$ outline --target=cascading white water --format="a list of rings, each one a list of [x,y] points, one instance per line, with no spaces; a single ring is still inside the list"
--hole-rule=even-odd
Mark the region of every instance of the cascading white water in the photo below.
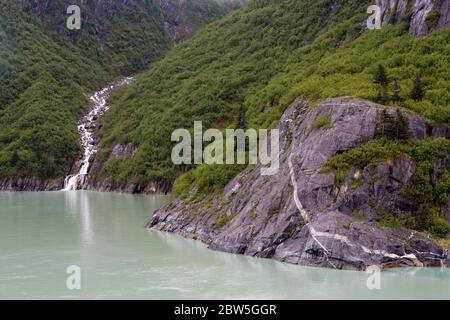
[[[132,77],[128,77],[114,83],[91,96],[90,99],[92,101],[93,105],[92,109],[81,119],[78,125],[78,130],[80,137],[80,142],[84,150],[84,154],[82,158],[82,164],[77,174],[66,176],[64,183],[64,191],[68,191],[82,189],[86,186],[86,177],[88,174],[90,166],[90,162],[97,151],[97,142],[95,138],[95,133],[97,126],[97,121],[110,107],[107,102],[108,99],[113,89],[121,86],[130,84],[134,79]]]

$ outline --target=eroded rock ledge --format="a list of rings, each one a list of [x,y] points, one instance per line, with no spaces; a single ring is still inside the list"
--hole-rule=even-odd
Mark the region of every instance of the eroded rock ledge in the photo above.
[[[442,266],[448,254],[427,235],[415,231],[378,227],[376,209],[395,211],[411,210],[415,203],[402,195],[403,188],[409,184],[415,169],[414,160],[404,156],[397,156],[392,162],[380,164],[377,168],[377,181],[354,189],[348,186],[351,181],[345,181],[342,187],[336,187],[334,173],[321,174],[322,166],[333,156],[364,144],[379,137],[379,122],[384,110],[395,116],[396,110],[365,101],[346,97],[326,100],[313,108],[306,108],[307,101],[303,98],[298,98],[284,114],[280,122],[280,170],[277,175],[269,177],[260,176],[260,167],[249,168],[231,181],[220,195],[212,195],[194,200],[177,199],[156,213],[148,224],[149,228],[178,234],[205,242],[210,248],[227,252],[274,259],[289,263],[333,268],[362,270],[371,265],[379,265],[385,268],[405,266]],[[412,138],[421,139],[431,135],[422,117],[405,113],[409,126],[409,133]],[[319,117],[329,117],[331,126],[313,129],[313,123]],[[355,173],[364,177],[365,172]]]

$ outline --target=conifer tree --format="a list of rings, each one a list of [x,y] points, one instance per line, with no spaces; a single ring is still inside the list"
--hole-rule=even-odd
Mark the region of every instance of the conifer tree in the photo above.
[[[393,94],[392,97],[392,101],[395,102],[399,102],[400,100],[400,88],[397,81],[394,81],[392,87]]]
[[[409,124],[408,120],[399,109],[397,109],[397,113],[396,130],[396,138],[400,140],[407,140],[409,137]]]
[[[377,98],[377,102],[383,105],[387,105],[389,101],[388,94],[387,96],[387,91],[385,87],[380,87],[379,90]]]
[[[421,79],[418,74],[413,82],[413,86],[411,94],[411,98],[416,101],[420,101],[422,100],[424,96],[424,93],[423,84]]]
[[[10,161],[10,165],[14,167],[18,162],[19,160],[19,156],[17,150],[14,150],[14,151],[11,156]]]
[[[378,69],[374,77],[374,83],[379,85],[383,87],[386,87],[388,83],[388,78],[384,67],[380,64],[379,63]]]

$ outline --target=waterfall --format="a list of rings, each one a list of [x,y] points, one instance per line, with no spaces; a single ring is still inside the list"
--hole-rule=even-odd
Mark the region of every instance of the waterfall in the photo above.
[[[88,113],[82,118],[78,124],[78,130],[80,137],[80,143],[84,150],[83,156],[81,160],[82,164],[78,172],[75,174],[67,176],[64,181],[64,191],[76,190],[85,188],[87,183],[86,178],[89,172],[91,162],[98,149],[97,146],[97,141],[95,135],[97,127],[97,121],[110,107],[107,101],[113,89],[122,86],[130,84],[133,80],[133,77],[128,77],[114,83],[111,85],[93,94],[90,98],[92,102],[92,107]]]

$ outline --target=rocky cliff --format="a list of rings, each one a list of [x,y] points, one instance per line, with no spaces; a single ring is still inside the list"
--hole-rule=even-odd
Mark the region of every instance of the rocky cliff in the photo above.
[[[417,37],[426,35],[433,31],[447,28],[450,28],[450,0],[376,0],[376,4],[382,9],[382,25],[384,26],[390,23],[398,24],[405,20],[409,22],[409,30],[412,35]]]
[[[211,249],[259,257],[270,258],[289,263],[333,268],[362,270],[374,264],[385,267],[412,266],[440,266],[447,254],[426,234],[401,228],[390,228],[379,226],[380,213],[385,211],[397,214],[412,214],[417,203],[402,192],[410,185],[416,169],[415,160],[405,155],[399,154],[389,161],[359,170],[353,169],[349,171],[341,186],[337,186],[335,173],[323,173],[324,166],[331,157],[365,144],[379,136],[381,119],[386,113],[394,116],[397,111],[370,102],[348,98],[329,99],[312,108],[306,108],[306,99],[298,98],[284,114],[280,122],[280,169],[278,174],[270,177],[261,176],[259,166],[250,168],[240,174],[227,185],[221,194],[193,196],[188,199],[179,198],[157,212],[148,224],[149,228],[175,233],[207,243]],[[407,119],[411,139],[423,139],[432,132],[421,117],[408,114]],[[320,117],[329,119],[329,125],[319,128],[313,124]]]

